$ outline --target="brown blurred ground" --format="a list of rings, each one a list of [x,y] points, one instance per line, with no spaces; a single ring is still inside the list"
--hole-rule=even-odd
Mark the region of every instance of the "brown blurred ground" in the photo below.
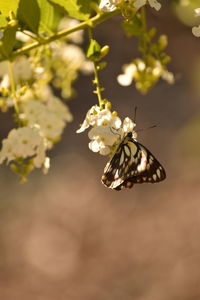
[[[1,168],[0,179],[0,299],[5,300],[161,300],[200,300],[200,109],[200,95],[193,82],[200,83],[198,66],[200,58],[200,46],[199,39],[193,37],[190,29],[178,22],[172,14],[163,8],[162,14],[152,13],[149,22],[158,26],[160,32],[168,33],[170,45],[167,50],[172,57],[171,68],[178,78],[174,87],[162,82],[145,97],[136,92],[134,87],[124,88],[117,85],[115,78],[120,73],[122,64],[128,62],[137,52],[134,39],[126,39],[118,25],[118,17],[102,25],[96,30],[96,37],[101,44],[113,43],[108,59],[109,63],[107,70],[101,73],[107,96],[113,103],[113,109],[117,110],[122,118],[128,115],[133,117],[134,105],[138,106],[137,124],[139,128],[157,124],[157,129],[141,132],[139,140],[152,150],[165,167],[167,172],[167,180],[159,184],[139,185],[130,190],[117,192],[107,189],[99,182],[106,159],[89,151],[87,134],[77,135],[75,131],[83,120],[86,110],[96,102],[90,84],[91,78],[81,77],[77,83],[78,97],[69,103],[75,118],[74,123],[68,126],[62,140],[52,154],[52,166],[49,174],[45,176],[37,172],[30,176],[29,182],[24,185],[19,184],[16,177],[6,168]]]

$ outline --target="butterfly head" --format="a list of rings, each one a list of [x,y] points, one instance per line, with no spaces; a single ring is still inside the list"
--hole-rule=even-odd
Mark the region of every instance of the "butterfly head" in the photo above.
[[[134,133],[131,131],[127,133],[124,138],[124,142],[125,141],[129,142],[128,141],[136,140]]]
[[[126,138],[132,138],[133,136],[133,135],[132,131],[131,131],[127,133]]]

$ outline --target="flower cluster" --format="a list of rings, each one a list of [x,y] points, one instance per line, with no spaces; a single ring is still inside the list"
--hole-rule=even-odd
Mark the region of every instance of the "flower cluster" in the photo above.
[[[66,125],[72,121],[72,116],[66,104],[59,98],[54,95],[51,86],[59,89],[62,97],[66,99],[71,98],[75,92],[73,88],[73,82],[77,79],[79,71],[86,73],[90,73],[93,69],[92,63],[87,60],[81,48],[77,45],[83,41],[83,32],[79,31],[71,34],[64,40],[55,42],[31,51],[30,56],[20,56],[11,64],[4,62],[0,63],[0,110],[7,111],[10,107],[14,107],[19,128],[12,129],[8,135],[2,142],[2,147],[0,153],[0,164],[6,161],[16,173],[24,177],[35,168],[42,168],[47,172],[49,165],[49,159],[46,155],[46,151],[52,148],[54,144],[59,141]],[[69,28],[77,25],[79,21],[63,18],[58,27],[58,30]],[[21,32],[17,32],[16,37],[19,43],[26,45],[31,41],[31,37]]]
[[[123,73],[119,75],[118,74],[117,80],[119,84],[123,86],[127,86],[131,85],[131,84],[134,79],[136,87],[140,92],[145,93],[157,82],[159,78],[161,78],[166,81],[170,84],[174,84],[174,77],[173,73],[169,72],[165,66],[161,64],[162,63],[158,60],[154,60],[149,64],[145,63],[142,59],[135,59],[132,63],[123,65],[122,69]]]
[[[73,82],[77,79],[79,71],[85,74],[89,74],[93,71],[93,66],[91,62],[85,59],[85,55],[80,47],[74,44],[68,44],[64,42],[57,43],[52,43],[51,48],[52,55],[50,57],[48,63],[49,69],[49,73],[51,73],[52,83],[54,87],[61,90],[61,94],[63,98],[68,99],[72,97],[75,93],[73,86]]]
[[[12,169],[21,175],[22,178],[26,177],[27,174],[34,168],[43,168],[44,173],[47,173],[50,166],[50,160],[46,155],[46,151],[48,147],[46,139],[41,135],[40,128],[36,126],[27,126],[11,130],[7,138],[2,141],[2,148],[0,152],[0,165],[5,161],[8,163],[12,162]]]
[[[161,4],[156,0],[137,0],[134,2],[134,6],[137,8],[140,8],[148,3],[151,7],[157,10],[157,11],[160,10],[161,6]]]
[[[122,11],[126,10],[126,6],[127,7],[131,8],[131,6],[136,9],[140,9],[143,6],[147,4],[151,5],[150,6],[158,11],[161,7],[161,4],[156,0],[117,0],[101,0],[99,5],[100,9],[104,10],[105,11],[112,11],[116,9],[117,8],[122,9]]]
[[[40,129],[41,134],[48,140],[50,145],[49,148],[51,148],[60,138],[65,127],[67,123],[72,121],[72,116],[67,106],[62,103],[60,99],[56,97],[49,91],[48,93],[49,97],[45,99],[43,98],[41,103],[41,96],[40,101],[36,99],[30,97],[29,100],[21,103],[20,108],[21,113],[19,115],[20,120],[25,124],[32,126],[37,125]]]
[[[199,37],[200,37],[200,25],[196,26],[195,25],[192,29],[192,32],[194,36]],[[193,11],[195,12],[195,16],[198,17],[200,16],[200,8],[197,8]]]
[[[89,147],[93,152],[98,152],[102,155],[112,155],[118,145],[125,134],[129,132],[133,132],[133,135],[136,139],[137,135],[134,131],[135,125],[130,118],[126,117],[122,123],[121,119],[118,117],[116,112],[111,112],[109,105],[107,102],[108,106],[101,107],[97,105],[91,107],[87,113],[84,121],[81,126],[77,131],[78,134],[86,130],[87,128],[92,127],[88,132],[88,136],[90,140]]]
[[[144,94],[148,92],[148,90],[154,86],[160,78],[166,81],[170,84],[174,84],[174,77],[173,73],[169,72],[166,65],[170,62],[170,57],[165,53],[165,49],[168,43],[167,35],[161,35],[156,39],[156,30],[157,29],[153,28],[149,30],[145,29],[144,31],[141,21],[141,14],[135,16],[135,18],[130,21],[125,22],[123,27],[125,31],[128,36],[134,35],[138,36],[139,40],[139,47],[142,57],[134,59],[131,63],[123,65],[122,68],[123,73],[117,76],[117,80],[120,85],[124,86],[128,86],[134,81],[136,87],[140,92]],[[135,31],[135,27],[138,22],[138,32]]]

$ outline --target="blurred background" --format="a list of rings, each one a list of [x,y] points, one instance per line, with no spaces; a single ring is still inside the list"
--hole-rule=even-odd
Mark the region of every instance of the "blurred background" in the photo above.
[[[26,184],[20,184],[17,177],[7,168],[1,167],[0,176],[0,300],[65,300],[200,300],[200,294],[200,67],[200,40],[192,35],[191,30],[194,20],[191,16],[191,9],[187,6],[172,6],[170,1],[162,1],[163,5],[159,14],[153,9],[148,9],[148,23],[157,27],[159,33],[166,33],[169,38],[169,45],[166,52],[173,58],[169,69],[175,73],[176,81],[172,86],[162,81],[145,96],[140,95],[133,86],[126,88],[119,86],[116,81],[116,77],[121,71],[122,64],[129,63],[134,56],[138,56],[137,43],[134,38],[126,38],[120,26],[121,18],[118,16],[97,27],[94,37],[102,44],[111,44],[111,50],[107,58],[108,67],[100,73],[103,86],[106,88],[104,95],[113,103],[113,109],[119,112],[121,119],[127,116],[133,118],[135,104],[138,108],[137,119],[137,128],[142,128],[157,124],[157,128],[141,132],[138,138],[158,159],[166,169],[168,179],[158,184],[146,184],[135,186],[131,189],[118,192],[105,188],[100,181],[107,158],[89,151],[87,133],[76,134],[76,130],[82,122],[88,109],[98,101],[92,93],[91,77],[81,76],[76,83],[77,97],[68,103],[74,116],[74,121],[66,128],[63,138],[51,154],[51,168],[49,174],[43,175],[39,170],[33,173]],[[2,132],[8,132],[11,124],[5,122],[7,116],[1,115]]]

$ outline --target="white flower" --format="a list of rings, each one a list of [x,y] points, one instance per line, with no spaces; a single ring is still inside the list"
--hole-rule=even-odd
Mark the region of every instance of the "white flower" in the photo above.
[[[126,117],[123,122],[123,123],[120,128],[114,128],[109,125],[105,126],[101,125],[97,127],[93,127],[88,133],[88,137],[92,140],[89,144],[89,148],[94,152],[98,152],[102,155],[107,155],[111,153],[113,149],[117,149],[116,148],[121,141],[124,136],[129,132],[132,132],[134,138],[138,137],[137,136],[136,132],[133,131],[135,125],[130,118]]]
[[[199,37],[200,37],[200,25],[196,26],[195,25],[192,29],[192,32],[194,36]],[[200,8],[196,8],[195,10],[194,8],[195,16],[195,17],[199,17],[200,15]]]
[[[134,138],[138,137],[137,136],[136,132],[133,131],[135,125],[130,118],[126,117],[122,123],[121,119],[114,112],[112,113],[108,108],[100,109],[100,106],[95,105],[87,112],[86,117],[81,127],[77,132],[78,133],[85,131],[88,127],[92,127],[88,133],[88,136],[90,140],[89,147],[93,152],[98,152],[102,155],[107,155],[112,153],[116,148],[122,139],[128,132],[132,132]]]
[[[146,66],[145,62],[143,60],[139,59],[136,60],[137,64],[137,67],[140,72],[143,72],[145,70]]]
[[[8,74],[5,74],[2,79],[0,83],[0,88],[9,88],[10,84],[10,80]]]
[[[50,158],[49,157],[45,157],[45,160],[43,164],[43,173],[46,174],[47,174],[50,167]]]
[[[170,84],[174,84],[175,80],[174,75],[173,73],[168,71],[169,70],[164,69],[162,72],[162,76],[161,74],[162,79],[166,81]]]
[[[195,26],[192,28],[192,32],[194,36],[199,37],[200,37],[200,24],[199,26]]]
[[[26,120],[29,126],[38,125],[43,136],[50,140],[54,142],[59,139],[66,125],[66,122],[70,122],[72,120],[72,116],[69,111],[67,107],[56,97],[51,97],[47,103],[42,103],[37,100],[30,100],[22,104],[23,113],[19,115],[21,120]]]
[[[23,33],[24,32],[18,31],[16,33],[16,39],[22,42],[26,42],[31,41],[30,35],[29,37],[28,35]]]
[[[109,124],[111,126],[109,127],[119,128],[121,125],[121,121],[119,117],[113,115],[110,110],[106,108],[102,109],[100,109],[100,107],[96,105],[95,105],[87,112],[86,117],[80,128],[75,132],[80,133],[84,131],[90,126],[99,126],[103,125],[105,126]]]
[[[25,81],[29,80],[33,75],[33,71],[31,67],[31,64],[29,60],[26,56],[20,56],[15,62],[13,67],[15,82]]]
[[[111,127],[107,126],[98,126],[100,127],[95,127],[91,129],[88,133],[88,137],[92,140],[100,140],[105,143],[104,144],[108,146],[112,146],[119,138],[119,133],[117,136],[117,131],[114,131]]]
[[[148,0],[150,6],[156,9],[157,11],[160,10],[161,6],[161,4],[156,0]]]
[[[35,120],[34,124],[38,124],[40,127],[40,129],[43,134],[46,138],[50,140],[55,141],[60,138],[65,126],[65,122],[57,115],[45,109],[41,111],[41,112]],[[31,124],[31,122],[28,123]]]
[[[22,81],[26,81],[31,79],[33,75],[33,72],[30,61],[29,60],[26,56],[19,56],[13,64],[13,68],[14,78],[16,84],[20,83]],[[10,85],[10,81],[8,68],[8,64],[7,62],[4,62],[0,63],[0,77],[2,77],[2,79],[0,85],[1,89],[3,87],[8,88]]]
[[[88,145],[90,150],[92,150],[94,152],[98,152],[102,155],[108,155],[110,152],[110,147],[106,146],[105,146],[103,142],[99,140],[92,140]]]
[[[135,64],[133,63],[129,64],[127,64],[122,67],[124,74],[121,74],[117,76],[117,80],[120,85],[124,86],[128,86],[132,83],[133,79],[137,73],[137,68]]]
[[[104,11],[109,12],[114,11],[116,8],[116,4],[115,6],[114,1],[110,0],[101,0],[99,6],[100,9]]]
[[[136,0],[134,4],[135,7],[138,8],[139,8],[145,5],[147,1],[148,0]]]
[[[118,144],[119,139],[121,136],[118,132],[114,132],[111,127],[107,126],[98,126],[100,127],[95,127],[91,129],[88,133],[88,137],[92,140],[91,141],[89,144],[89,148],[94,152],[100,152],[100,154],[104,155],[108,155],[111,151],[111,147],[116,143]]]
[[[78,46],[70,44],[59,44],[59,47],[54,51],[54,55],[62,59],[69,64],[73,64],[73,68],[80,68],[85,59],[83,52]]]
[[[151,7],[156,9],[157,11],[160,10],[161,6],[161,4],[156,0],[137,0],[134,2],[134,6],[139,9],[140,8],[146,4],[148,2]]]
[[[160,77],[162,74],[164,70],[162,65],[160,61],[158,60],[157,59],[154,63],[155,66],[154,66],[152,70],[152,74],[156,77]]]
[[[49,99],[47,103],[47,107],[49,110],[50,111],[56,114],[63,120],[67,122],[71,122],[73,119],[73,117],[68,108],[58,97],[54,97],[54,96],[50,98]]]
[[[2,144],[2,148],[0,152],[0,164],[5,160],[9,163],[9,162],[17,159],[18,158],[29,158],[34,157],[34,166],[38,168],[44,163],[46,157],[45,153],[46,149],[46,144],[45,140],[41,135],[38,129],[39,128],[26,126],[27,127],[23,127],[16,129],[12,129],[9,134],[7,138],[3,140]]]
[[[199,17],[200,15],[200,8],[196,8],[195,10],[194,8],[195,16],[195,17]]]
[[[125,133],[133,132],[134,127],[135,129],[136,124],[128,117],[126,117],[123,122],[122,127],[123,131],[123,135]],[[137,136],[136,132],[134,132],[134,138],[138,137]]]
[[[82,65],[80,69],[81,71],[84,75],[88,75],[92,73],[94,69],[94,65],[92,61],[86,60],[85,60]]]
[[[46,143],[42,144],[42,142],[38,147],[37,151],[37,155],[38,156],[34,157],[33,161],[34,165],[36,168],[40,168],[42,167],[44,175],[45,174],[47,174],[49,170],[50,166],[50,158],[46,156],[45,150],[46,152],[47,145]]]

